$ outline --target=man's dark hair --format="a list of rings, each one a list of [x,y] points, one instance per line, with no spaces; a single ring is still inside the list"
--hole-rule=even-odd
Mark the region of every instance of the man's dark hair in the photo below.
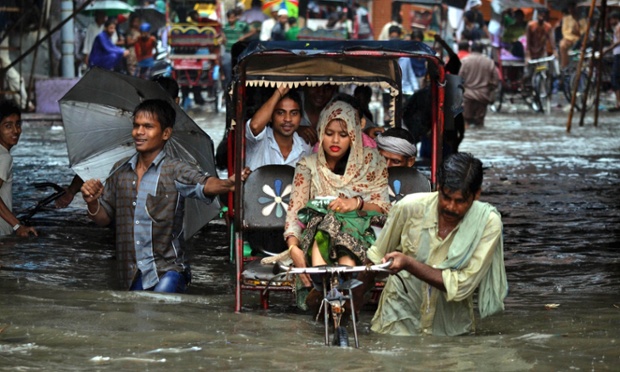
[[[171,77],[166,76],[162,75],[159,75],[152,78],[152,80],[160,85],[170,96],[174,101],[178,97],[179,93],[179,86],[175,79]]]
[[[294,26],[297,22],[297,18],[295,17],[290,17],[289,16],[288,21],[289,26]]]
[[[455,153],[446,158],[439,169],[437,177],[440,191],[444,190],[452,192],[460,191],[463,197],[467,199],[471,196],[476,194],[481,188],[483,176],[482,162],[469,153]]]
[[[288,98],[292,100],[299,106],[299,110],[303,113],[303,106],[301,97],[298,91],[293,89],[291,89],[279,100],[281,100],[285,98]]]
[[[467,40],[463,40],[463,41],[458,42],[458,49],[459,51],[464,50],[466,51],[470,49],[470,45],[468,41]]]
[[[117,20],[114,18],[108,18],[104,23],[104,28],[106,28],[110,26],[112,24],[117,24]]]
[[[415,41],[417,40],[419,41],[423,41],[424,39],[424,33],[421,29],[417,28],[414,28],[411,33],[411,39]]]
[[[401,27],[397,26],[390,26],[388,30],[388,34],[397,33],[399,36],[402,35],[402,31]]]
[[[168,101],[159,99],[150,99],[142,102],[136,107],[133,113],[133,118],[139,113],[146,113],[154,116],[159,122],[161,126],[162,131],[169,127],[169,128],[173,128],[176,118],[176,113],[174,108]]]
[[[387,130],[380,135],[383,137],[393,137],[403,139],[415,145],[415,141],[411,133],[409,133],[406,129],[397,127],[394,127]]]
[[[363,97],[364,101],[368,101],[369,102],[371,101],[373,92],[371,87],[366,85],[360,85],[355,88],[353,95],[354,97]],[[360,105],[362,104],[362,100],[358,99],[359,102],[360,100]]]
[[[615,11],[611,13],[609,17],[611,19],[615,19],[620,20],[620,12],[616,11]]]
[[[473,52],[482,53],[484,50],[484,45],[478,42],[474,42],[471,46],[471,52]]]
[[[226,12],[226,16],[227,18],[231,16],[236,15],[236,9],[230,9]]]
[[[15,114],[19,116],[21,116],[21,110],[17,104],[13,100],[3,99],[4,100],[0,100],[0,121],[7,117]]]
[[[471,10],[469,10],[464,13],[464,18],[468,21],[472,23],[475,22],[476,18],[476,17],[475,13]]]

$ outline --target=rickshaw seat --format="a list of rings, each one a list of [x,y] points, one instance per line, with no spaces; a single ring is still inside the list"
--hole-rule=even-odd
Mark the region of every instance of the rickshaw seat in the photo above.
[[[294,171],[293,167],[286,165],[266,165],[256,169],[249,175],[244,184],[244,194],[243,198],[244,214],[242,224],[245,240],[250,243],[253,255],[276,255],[286,248],[283,236],[286,215],[291,194]],[[241,273],[242,288],[248,290],[261,290],[261,302],[264,309],[268,308],[269,297],[267,292],[263,292],[268,285],[270,290],[285,290],[289,291],[293,288],[290,280],[280,280],[270,281],[274,276],[273,271],[273,265],[262,265],[259,257],[247,257],[242,259],[243,265]]]
[[[431,192],[430,182],[425,175],[415,168],[409,167],[390,167],[388,170],[388,184],[390,201],[394,204],[400,200],[405,196],[409,194],[421,192]],[[378,297],[383,288],[389,275],[378,274],[376,279],[371,302],[378,303]],[[374,232],[378,235],[382,228],[377,228]]]
[[[291,191],[294,172],[294,168],[287,165],[267,165],[255,169],[248,177],[244,185],[244,195],[243,199],[244,211],[244,219],[243,224],[244,230],[283,228],[285,222],[287,209]]]
[[[388,184],[390,201],[393,203],[398,201],[408,194],[420,192],[430,192],[431,190],[430,182],[427,177],[415,168],[409,167],[392,167],[388,169]]]

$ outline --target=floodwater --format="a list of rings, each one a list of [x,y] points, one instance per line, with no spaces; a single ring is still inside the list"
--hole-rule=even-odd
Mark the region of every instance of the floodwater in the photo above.
[[[364,309],[359,323],[361,349],[328,347],[323,345],[323,327],[294,309],[290,295],[272,295],[272,308],[261,311],[256,294],[245,294],[243,312],[234,314],[233,266],[230,262],[226,229],[221,220],[212,222],[191,240],[194,281],[187,295],[165,295],[117,291],[113,267],[113,236],[110,230],[90,224],[80,197],[68,209],[39,212],[31,221],[41,233],[39,238],[19,239],[11,237],[0,238],[0,370],[201,370],[448,370],[518,371],[529,370],[617,370],[620,363],[620,200],[617,190],[620,176],[620,126],[617,116],[602,115],[598,127],[573,125],[571,134],[565,133],[566,114],[560,111],[548,116],[517,112],[488,116],[486,127],[469,129],[461,149],[480,157],[487,168],[482,199],[496,205],[503,215],[507,272],[510,288],[504,313],[478,321],[478,335],[458,337],[389,337],[369,332],[372,309]],[[71,180],[62,128],[26,123],[20,144],[14,149],[15,161],[14,202],[16,211],[25,211],[52,191],[36,191],[30,183],[48,181],[64,184]],[[199,120],[218,144],[223,132],[223,115],[206,114]],[[546,304],[560,304],[548,310]]]

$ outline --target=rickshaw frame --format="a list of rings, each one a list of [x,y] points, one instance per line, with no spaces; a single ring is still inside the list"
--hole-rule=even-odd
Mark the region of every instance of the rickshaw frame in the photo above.
[[[390,90],[393,99],[392,103],[395,113],[392,125],[400,126],[401,111],[401,74],[397,58],[423,58],[428,62],[431,73],[432,128],[431,132],[432,144],[431,172],[430,179],[434,190],[436,183],[436,171],[442,159],[442,140],[444,124],[444,101],[446,80],[443,60],[437,57],[432,49],[423,43],[407,41],[350,41],[286,42],[251,42],[239,57],[234,72],[229,92],[230,105],[227,116],[228,131],[228,172],[235,175],[235,192],[228,195],[228,219],[232,221],[231,238],[235,260],[235,312],[240,312],[242,304],[242,290],[263,290],[265,286],[245,287],[242,283],[243,257],[244,187],[240,177],[245,164],[245,150],[246,96],[248,86],[273,87],[285,84],[295,88],[308,85],[334,84],[345,85],[352,84],[378,86]],[[341,68],[337,74],[325,74],[337,67]],[[363,71],[369,75],[365,76],[354,75],[354,71]],[[387,70],[390,75],[380,75]],[[263,308],[267,306],[262,296]]]
[[[223,14],[221,0],[216,0],[214,6],[215,19],[205,19],[197,22],[181,19],[177,22],[171,22],[171,3],[196,5],[203,2],[199,0],[171,0],[166,2],[166,22],[168,31],[169,57],[172,77],[176,80],[181,88],[190,88],[197,87],[208,90],[216,96],[219,86],[219,78],[215,77],[214,73],[216,66],[221,66],[221,54],[220,50],[223,34],[224,21],[220,18]],[[219,110],[218,97],[214,97],[215,111]],[[191,50],[191,52],[179,52],[176,48]],[[186,108],[189,102],[180,103]],[[185,32],[192,33],[184,36]],[[207,49],[210,53],[204,53]]]

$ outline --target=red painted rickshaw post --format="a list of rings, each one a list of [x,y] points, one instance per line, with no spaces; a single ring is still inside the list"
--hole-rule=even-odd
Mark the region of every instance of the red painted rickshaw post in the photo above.
[[[233,226],[242,226],[243,220],[243,190],[241,173],[245,162],[245,120],[244,116],[243,103],[240,97],[245,97],[246,85],[246,79],[245,68],[239,68],[240,73],[239,80],[235,85],[235,93],[233,97],[235,109],[235,128],[233,131],[234,136],[229,136],[229,151],[231,151],[230,137],[234,137],[234,142],[232,145],[234,152],[234,159],[229,158],[228,161],[229,172],[233,171],[235,175],[235,193],[229,193],[229,204],[232,200],[233,209],[229,208],[229,213],[233,213]],[[243,229],[240,228],[234,231],[236,273],[235,278],[236,283],[235,292],[235,312],[239,313],[241,310],[242,299],[241,282],[241,276],[243,264]],[[248,61],[240,61],[240,64],[246,65]]]
[[[431,169],[431,186],[433,190],[436,190],[436,172],[442,161],[443,147],[444,115],[445,84],[446,86],[445,72],[438,60],[431,60],[437,67],[438,74],[436,82],[431,85],[431,94],[433,97],[437,97],[437,100],[432,100],[432,119],[433,123],[432,128],[432,146]]]

